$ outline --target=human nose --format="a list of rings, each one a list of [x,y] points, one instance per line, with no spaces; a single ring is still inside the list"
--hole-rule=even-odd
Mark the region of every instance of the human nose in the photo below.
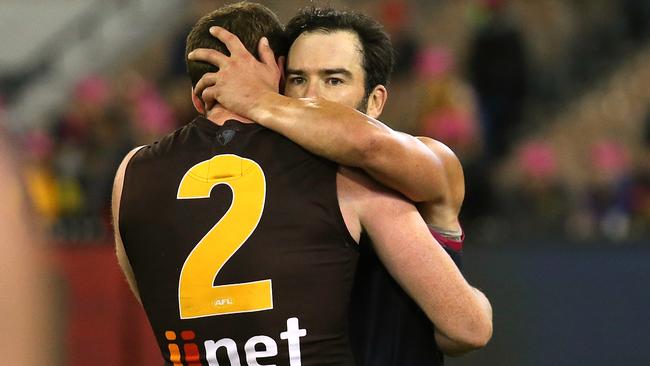
[[[303,97],[310,98],[316,98],[320,96],[320,90],[318,82],[314,81],[310,81],[307,85],[306,89],[305,90],[305,96]]]

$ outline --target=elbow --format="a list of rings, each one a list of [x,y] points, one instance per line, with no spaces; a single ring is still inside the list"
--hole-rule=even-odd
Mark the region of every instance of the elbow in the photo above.
[[[405,189],[403,193],[406,198],[415,203],[432,202],[438,202],[443,201],[444,197],[437,195],[431,195],[426,189],[422,190],[413,189],[411,190],[407,190]]]
[[[477,350],[485,347],[489,342],[493,333],[493,328],[491,316],[489,316],[472,322],[466,326],[462,333],[458,337],[457,341],[467,352]]]
[[[477,326],[475,326],[472,332],[472,336],[467,339],[467,346],[473,350],[484,348],[489,342],[492,337],[493,331],[492,321],[493,320],[489,319]]]
[[[452,335],[452,334],[445,336],[446,341],[438,342],[439,346],[445,355],[455,357],[463,355],[472,351],[478,350],[485,347],[489,342],[492,336],[493,331],[491,318],[486,318],[465,324]]]

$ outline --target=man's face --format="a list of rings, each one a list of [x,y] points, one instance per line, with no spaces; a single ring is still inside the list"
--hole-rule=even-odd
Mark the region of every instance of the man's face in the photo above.
[[[343,104],[366,113],[367,107],[367,99],[365,98],[364,71],[362,61],[361,45],[357,35],[349,31],[336,31],[331,33],[309,32],[301,34],[291,46],[287,59],[287,66],[285,95],[295,98],[313,98],[318,97]]]

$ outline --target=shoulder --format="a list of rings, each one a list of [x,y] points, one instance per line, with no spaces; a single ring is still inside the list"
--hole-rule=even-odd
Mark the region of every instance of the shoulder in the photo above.
[[[137,151],[142,150],[137,157],[137,162],[147,162],[156,161],[162,159],[166,159],[176,154],[180,151],[193,149],[196,145],[197,140],[201,130],[194,121],[192,121],[148,144],[136,148]],[[129,156],[133,151],[126,155],[132,158],[133,156]]]
[[[124,157],[117,170],[114,181],[113,190],[113,210],[119,210],[119,203],[122,191],[122,188],[126,169],[133,156],[145,146],[140,146],[133,149]]]
[[[391,197],[397,199],[405,200],[405,198],[400,194],[378,183],[362,170],[348,167],[340,166],[337,175],[337,188],[356,200],[379,199]]]
[[[351,207],[354,211],[363,225],[363,221],[373,220],[382,216],[389,216],[398,212],[411,209],[415,210],[414,205],[401,194],[378,183],[361,170],[343,167],[340,167],[337,176],[337,188],[339,192],[339,198],[341,205]]]
[[[339,167],[336,180],[337,186],[337,195],[341,212],[348,230],[354,239],[359,243],[361,231],[366,231],[373,226],[374,222],[380,222],[401,210],[405,208],[401,206],[411,206],[402,196],[395,192],[390,190],[371,179],[367,174],[360,170],[344,167]]]
[[[149,145],[142,145],[144,146],[139,146],[133,149],[126,154],[119,166],[116,175],[116,177],[121,177],[123,178],[125,171],[129,163],[137,152],[144,148],[148,146]]]

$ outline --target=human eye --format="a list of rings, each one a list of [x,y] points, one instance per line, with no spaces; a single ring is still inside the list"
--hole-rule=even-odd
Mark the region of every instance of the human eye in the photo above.
[[[327,78],[326,82],[328,85],[335,86],[339,85],[344,83],[343,79],[334,77],[329,77],[331,78]]]
[[[305,79],[303,77],[299,76],[289,76],[288,78],[288,82],[293,85],[299,85],[304,83],[305,81]]]

